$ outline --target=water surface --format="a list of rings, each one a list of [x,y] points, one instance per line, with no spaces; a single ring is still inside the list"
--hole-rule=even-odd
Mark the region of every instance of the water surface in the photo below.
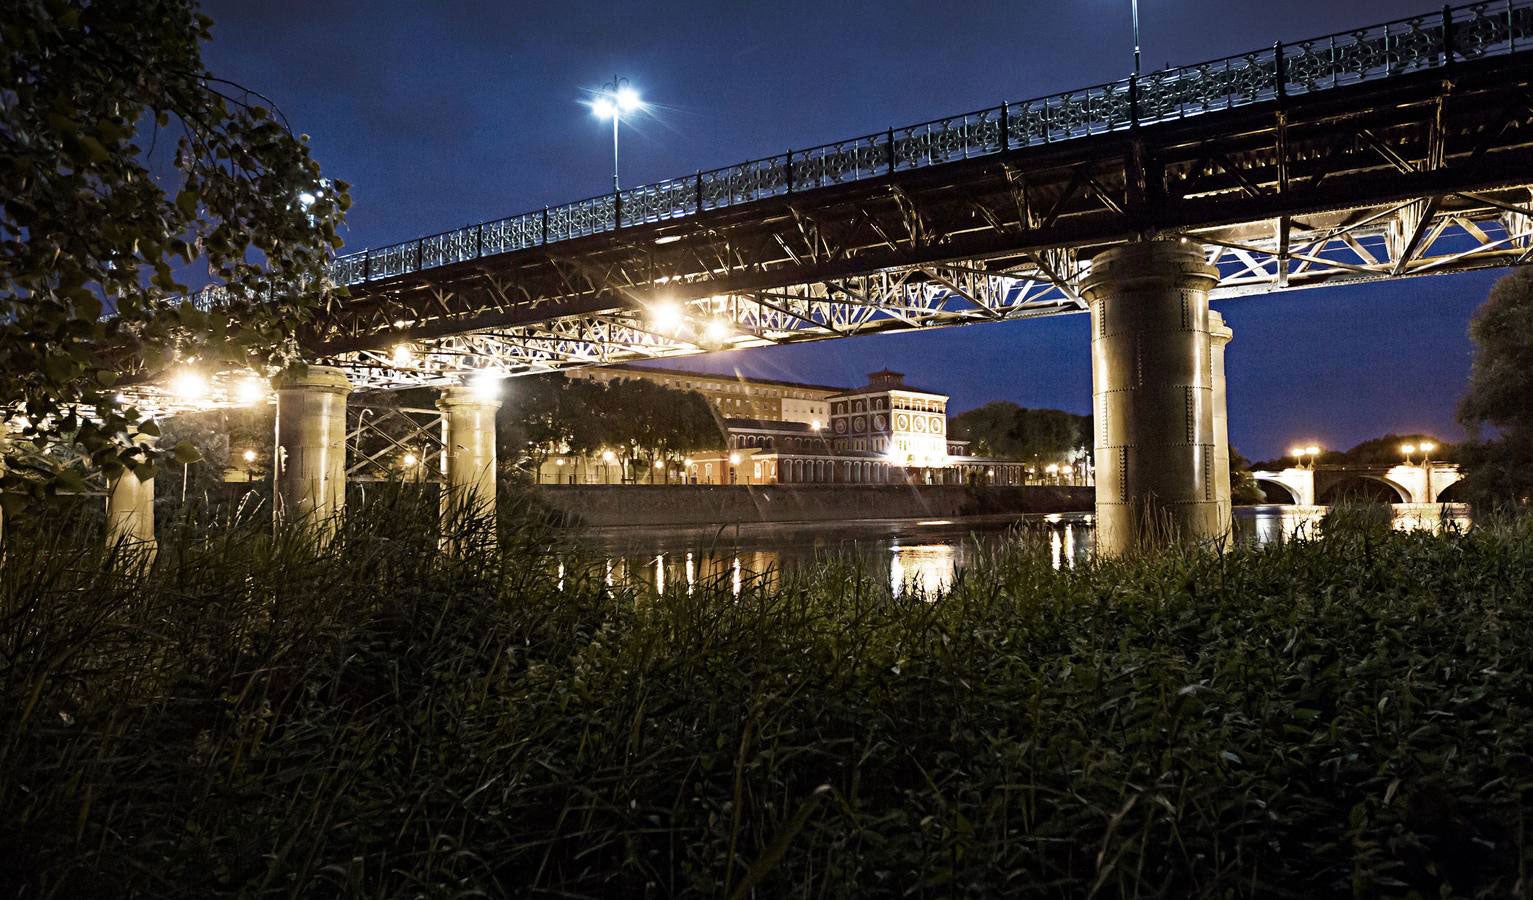
[[[754,581],[776,582],[781,575],[832,558],[858,563],[887,581],[893,593],[919,588],[931,592],[946,589],[957,573],[984,554],[1024,540],[1046,541],[1055,568],[1073,566],[1090,558],[1093,518],[1089,512],[1022,516],[1013,515],[935,519],[866,520],[853,522],[756,524],[724,527],[633,527],[588,529],[580,534],[581,544],[603,560],[600,575],[609,585],[629,585],[646,594],[717,579],[727,582],[735,594]],[[1277,505],[1236,508],[1236,540],[1264,543],[1300,535],[1312,537],[1328,508]],[[1468,506],[1396,504],[1393,508],[1394,526],[1403,530],[1469,526]]]

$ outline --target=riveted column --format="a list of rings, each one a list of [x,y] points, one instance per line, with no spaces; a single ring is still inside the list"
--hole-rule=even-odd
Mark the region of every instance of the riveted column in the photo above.
[[[1218,272],[1206,263],[1197,245],[1180,241],[1154,241],[1125,245],[1097,255],[1081,288],[1091,307],[1096,476],[1096,538],[1098,551],[1110,555],[1171,540],[1203,540],[1220,535],[1216,466],[1208,297]]]
[[[1232,508],[1230,451],[1228,432],[1227,395],[1225,372],[1225,351],[1234,334],[1217,311],[1209,310],[1210,366],[1213,409],[1213,421],[1215,456],[1215,495],[1218,501],[1220,534],[1230,534],[1233,525]]]
[[[106,502],[107,546],[127,554],[140,555],[144,561],[152,560],[157,548],[154,529],[154,478],[141,478],[132,468],[125,468],[119,475],[109,480]]]
[[[285,373],[276,380],[276,449],[273,465],[275,512],[278,522],[308,523],[323,537],[333,534],[345,505],[345,468],[346,402],[351,386],[342,369],[310,365],[305,371]]]
[[[493,523],[496,505],[496,413],[501,404],[499,397],[500,380],[489,376],[477,376],[472,384],[451,386],[443,390],[437,404],[443,415],[443,473],[442,512],[444,525],[451,523],[454,516],[463,515],[471,520]]]

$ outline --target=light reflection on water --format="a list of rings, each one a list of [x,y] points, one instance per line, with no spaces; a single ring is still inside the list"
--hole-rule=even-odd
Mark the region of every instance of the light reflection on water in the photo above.
[[[949,588],[959,572],[973,563],[978,555],[1024,540],[1045,540],[1053,568],[1073,568],[1090,557],[1092,518],[1088,513],[1037,516],[996,516],[949,520],[892,520],[840,523],[806,523],[715,528],[614,528],[589,530],[581,538],[587,548],[603,555],[602,579],[610,587],[625,585],[645,594],[662,593],[668,588],[692,593],[701,584],[726,584],[735,597],[749,586],[771,589],[780,584],[782,575],[831,558],[859,565],[868,573],[886,571],[891,592],[896,596],[908,591],[934,596]],[[1236,509],[1236,539],[1264,543],[1297,537],[1314,538],[1328,508],[1269,505]],[[1471,524],[1467,505],[1394,505],[1393,526],[1400,530],[1466,528]],[[562,590],[567,572],[562,562],[557,573]]]

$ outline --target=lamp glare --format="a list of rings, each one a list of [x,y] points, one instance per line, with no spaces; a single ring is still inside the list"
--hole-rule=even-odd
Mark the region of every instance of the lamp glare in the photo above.
[[[242,406],[254,405],[264,400],[267,395],[267,382],[263,379],[253,375],[242,378],[236,387],[235,394],[236,402]]]
[[[623,86],[618,89],[615,96],[616,107],[620,110],[626,112],[637,110],[642,107],[642,102],[637,91],[630,86]]]
[[[173,377],[170,387],[177,400],[186,403],[196,403],[206,399],[211,389],[207,378],[197,371],[190,369],[184,369]]]

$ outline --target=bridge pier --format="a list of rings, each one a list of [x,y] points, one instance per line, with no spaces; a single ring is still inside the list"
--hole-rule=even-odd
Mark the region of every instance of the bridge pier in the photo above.
[[[302,373],[286,373],[276,381],[276,451],[274,457],[274,514],[278,522],[305,523],[313,527],[322,540],[333,535],[344,508],[346,480],[345,449],[346,428],[345,407],[352,386],[343,371],[334,367],[310,366]]]
[[[442,492],[442,520],[444,528],[453,525],[458,517],[494,522],[496,507],[496,412],[500,406],[499,381],[477,381],[473,384],[452,386],[443,390],[437,404],[443,415],[443,464],[445,481]]]
[[[1116,247],[1097,256],[1081,290],[1091,306],[1096,466],[1096,540],[1098,552],[1113,555],[1172,540],[1197,541],[1217,538],[1222,534],[1219,498],[1208,294],[1219,276],[1206,262],[1198,245],[1179,240],[1142,242]]]
[[[1209,310],[1210,353],[1215,457],[1215,478],[1214,489],[1218,504],[1219,528],[1221,535],[1232,534],[1233,522],[1230,452],[1228,433],[1227,390],[1225,371],[1225,351],[1234,334],[1218,311]]]
[[[118,476],[110,480],[106,500],[106,541],[108,548],[118,548],[124,553],[141,555],[145,562],[152,560],[157,548],[154,527],[154,478],[140,478],[132,468],[125,468]]]

